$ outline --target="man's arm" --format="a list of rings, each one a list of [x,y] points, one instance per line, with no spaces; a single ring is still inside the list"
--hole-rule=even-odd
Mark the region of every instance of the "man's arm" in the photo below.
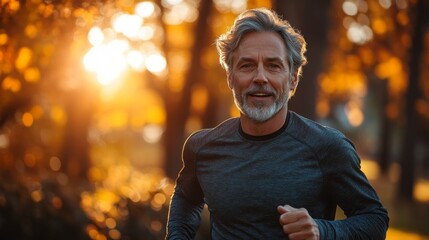
[[[330,221],[321,219],[315,219],[319,227],[321,239],[385,239],[389,220],[387,211],[382,205],[375,191],[360,168],[360,160],[353,145],[349,140],[342,136],[331,143],[330,147],[326,149],[326,154],[323,158],[322,162],[322,166],[325,176],[327,193],[330,199],[338,205],[344,212],[347,218],[343,220]]]
[[[195,139],[198,134],[194,134],[188,138],[184,145],[182,155],[183,167],[180,172],[176,182],[175,190],[170,203],[170,207],[168,216],[167,231],[166,239],[193,239],[200,224],[201,220],[201,214],[204,204],[204,196],[196,175],[196,154],[198,148],[197,144],[201,142]]]
[[[196,204],[192,203],[185,198],[180,190],[176,186],[176,189],[170,204],[169,215],[167,226],[167,234],[166,239],[193,239],[201,221],[201,212],[205,203]]]

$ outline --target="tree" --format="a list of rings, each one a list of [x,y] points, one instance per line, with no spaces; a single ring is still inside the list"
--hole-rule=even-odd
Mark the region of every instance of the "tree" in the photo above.
[[[168,88],[163,95],[165,98],[165,106],[167,114],[166,125],[166,130],[164,135],[165,149],[165,165],[166,175],[173,179],[177,177],[177,174],[181,167],[181,163],[180,159],[181,153],[181,148],[184,142],[186,122],[190,114],[191,98],[191,94],[194,86],[199,83],[202,83],[204,79],[201,62],[201,57],[209,44],[210,28],[208,24],[212,9],[212,0],[202,1],[199,10],[199,16],[193,32],[196,33],[193,46],[191,50],[191,56],[190,65],[186,74],[183,90],[177,93],[169,91]]]
[[[299,30],[306,40],[308,50],[306,54],[308,63],[303,70],[303,76],[299,84],[296,94],[290,101],[290,109],[302,114],[311,119],[316,119],[316,108],[315,110],[317,95],[317,80],[319,75],[325,67],[325,63],[324,59],[326,58],[328,43],[328,34],[330,26],[330,18],[329,14],[331,1],[319,1],[303,0],[284,1],[278,0],[275,4],[275,8],[279,14],[292,24],[291,25]]]
[[[429,6],[428,1],[421,0],[415,5],[416,17],[413,32],[412,45],[410,49],[408,86],[406,94],[404,115],[405,121],[403,131],[401,154],[400,162],[401,168],[401,176],[398,191],[398,196],[403,199],[412,200],[415,180],[416,158],[416,144],[418,127],[417,122],[417,116],[416,105],[419,95],[419,83],[420,77],[423,47],[423,41],[424,35],[428,22],[426,17],[429,12]]]
[[[65,132],[65,138],[61,147],[52,152],[54,146],[42,146],[51,149],[43,153],[41,159],[46,158],[48,153],[58,156],[63,163],[62,170],[70,176],[72,180],[79,181],[85,179],[89,164],[87,134],[91,119],[93,98],[89,98],[88,88],[92,88],[86,82],[77,61],[80,56],[73,55],[73,48],[82,43],[73,39],[76,29],[75,22],[81,17],[72,15],[68,10],[83,7],[81,5],[67,1],[60,1],[52,3],[46,3],[10,1],[2,6],[2,22],[3,36],[6,40],[2,47],[4,59],[2,65],[6,71],[1,72],[2,82],[2,93],[0,127],[4,127],[6,123],[12,124],[17,123],[13,117],[21,113],[29,119],[26,127],[35,127],[37,120],[53,121],[48,114],[52,105],[58,105],[66,117],[60,121],[67,121]],[[19,143],[22,150],[31,147],[32,143],[23,144]],[[30,109],[38,109],[42,116],[36,116]],[[76,100],[77,96],[85,98],[86,102],[82,103]],[[57,62],[64,64],[60,67],[52,63]],[[61,97],[68,94],[68,98]]]

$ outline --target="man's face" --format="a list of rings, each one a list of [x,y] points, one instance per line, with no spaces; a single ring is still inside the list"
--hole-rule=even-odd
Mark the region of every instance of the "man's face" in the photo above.
[[[233,53],[232,68],[228,73],[228,84],[233,93],[235,102],[242,114],[257,122],[264,122],[270,119],[284,107],[286,107],[291,90],[295,88],[297,83],[296,76],[290,74],[289,67],[287,62],[286,49],[282,39],[276,32],[251,32],[243,36],[238,47]],[[289,79],[291,75],[293,79]]]

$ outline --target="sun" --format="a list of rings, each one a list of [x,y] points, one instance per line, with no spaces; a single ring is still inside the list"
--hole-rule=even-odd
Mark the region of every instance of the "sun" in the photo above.
[[[120,81],[127,71],[135,71],[139,72],[148,71],[156,75],[162,74],[167,68],[167,62],[161,50],[157,48],[153,38],[157,27],[146,18],[150,18],[152,14],[156,14],[155,10],[155,6],[149,6],[154,3],[146,2],[136,5],[135,14],[119,12],[111,18],[111,25],[104,28],[97,26],[92,27],[88,33],[88,41],[92,46],[83,58],[83,63],[87,71],[94,73],[98,82],[104,86],[108,86]],[[150,46],[149,48],[141,46]]]

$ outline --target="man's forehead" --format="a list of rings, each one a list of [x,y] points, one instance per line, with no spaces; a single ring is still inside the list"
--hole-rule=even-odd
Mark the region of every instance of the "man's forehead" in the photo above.
[[[245,57],[249,57],[262,56],[270,58],[284,58],[287,53],[285,44],[283,40],[278,33],[274,32],[254,32],[245,34],[236,48],[233,53],[236,56]]]
[[[271,48],[257,47],[254,48],[250,47],[243,47],[241,48],[237,48],[233,53],[233,57],[234,61],[255,61],[259,60],[270,61],[286,61],[287,59],[286,49]]]

